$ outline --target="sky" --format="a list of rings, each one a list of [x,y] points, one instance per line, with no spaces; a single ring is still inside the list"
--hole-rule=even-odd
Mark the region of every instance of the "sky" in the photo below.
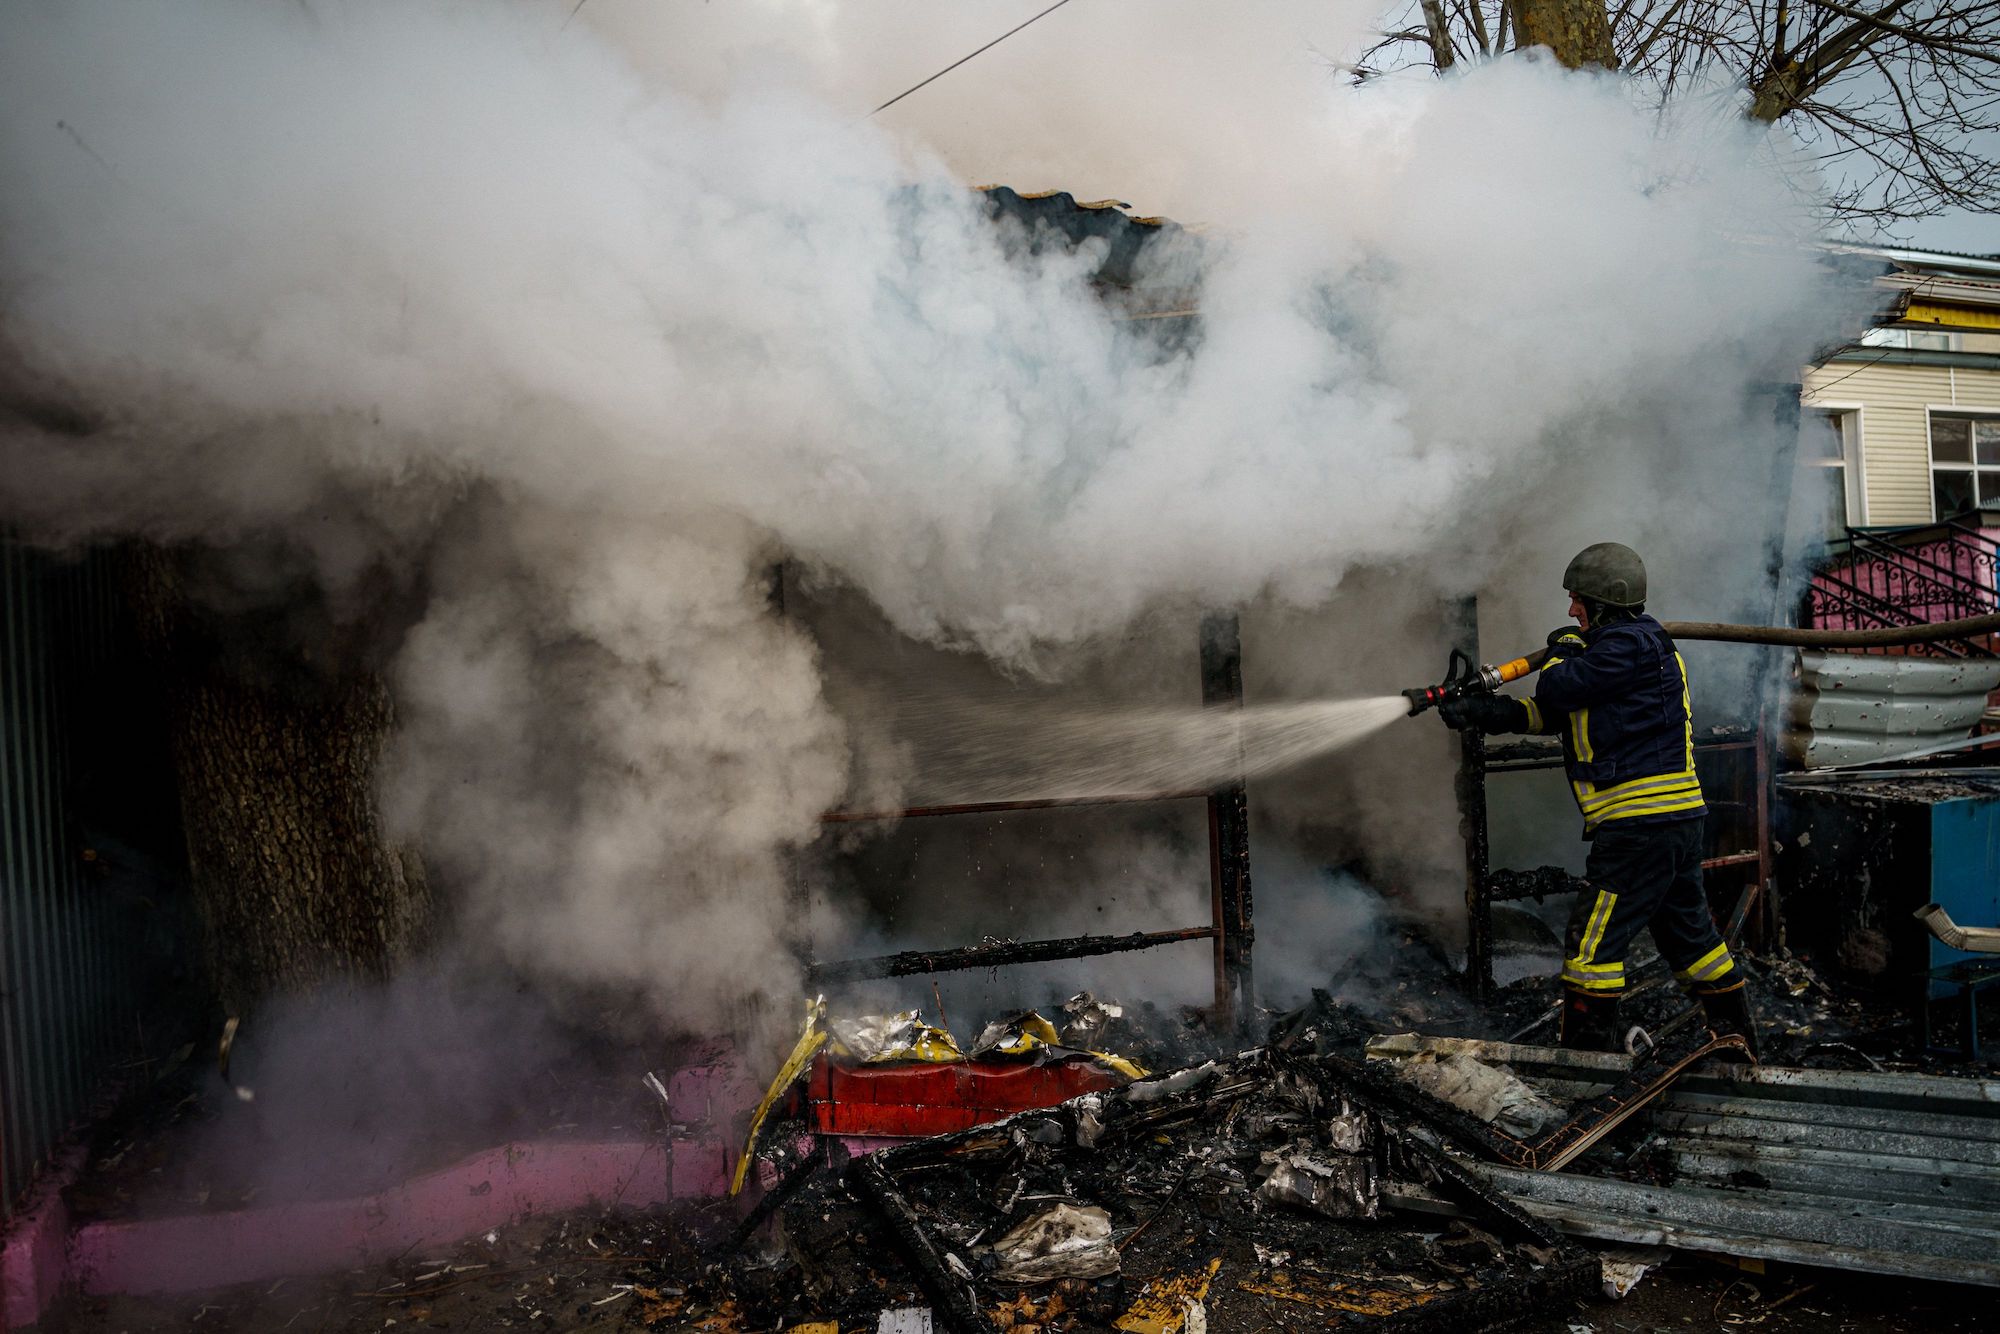
[[[1313,5],[1265,0],[1223,6],[1083,0],[1052,12],[879,114],[887,129],[928,144],[969,181],[1125,199],[1141,212],[1211,223],[1224,215],[1229,194],[1258,178],[1257,160],[1288,138],[1271,125],[1305,82],[1343,79],[1337,61],[1376,20],[1377,5],[1362,0]],[[614,36],[635,60],[685,84],[715,77],[747,53],[812,67],[830,99],[863,115],[1047,8],[1047,0],[999,0],[946,7],[909,0],[844,7],[813,0],[755,0],[728,6],[659,5],[655,0],[590,0],[577,18]],[[1977,253],[2000,253],[2000,221],[1962,209],[1910,223],[1894,243]],[[1224,136],[1213,118],[1217,92],[1225,89],[1238,110]],[[1392,78],[1429,79],[1428,72],[1412,70]]]

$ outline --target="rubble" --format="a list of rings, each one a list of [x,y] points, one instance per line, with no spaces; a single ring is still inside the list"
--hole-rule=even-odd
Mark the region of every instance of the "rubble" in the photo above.
[[[1445,1126],[1479,1161],[1469,1170],[1525,1209],[1571,1233],[1600,1239],[1912,1277],[1946,1276],[1958,1283],[2000,1286],[1993,1240],[1999,1233],[2000,1082],[1913,1074],[1738,1066],[1688,1071],[1648,1103],[1645,1124],[1583,1164],[1513,1163],[1462,1124]],[[1508,1066],[1530,1083],[1585,1109],[1631,1084],[1633,1061],[1620,1055],[1451,1039],[1397,1038],[1377,1044],[1386,1065],[1420,1050],[1453,1051]],[[1422,1207],[1399,1188],[1388,1192],[1391,1204]]]
[[[923,1023],[919,1011],[913,1009],[890,1015],[879,1015],[827,1020],[826,1025],[836,1050],[844,1057],[866,1064],[912,1061],[940,1063],[965,1059],[949,1031]]]
[[[1207,1271],[1199,1318],[1180,1297],[1137,1314],[1108,1277],[1065,1299],[1080,1328],[1208,1324],[1272,1293],[1322,1309],[1443,1329],[1475,1328],[1498,1312],[1559,1306],[1597,1284],[1596,1262],[1474,1182],[1413,1128],[1424,1119],[1388,1110],[1328,1060],[1261,1049],[964,1132],[888,1148],[853,1173],[947,1326],[980,1331],[995,1328],[991,1312],[1022,1281],[1049,1281],[1043,1272],[1015,1267],[1027,1239],[1090,1219],[1091,1232],[1075,1231],[1081,1252],[1108,1246],[1118,1259],[1117,1282],[1152,1293]],[[1476,1227],[1442,1237],[1383,1208],[1381,1186],[1392,1181],[1444,1192],[1462,1201]]]
[[[1264,1151],[1262,1158],[1266,1174],[1256,1193],[1259,1200],[1295,1206],[1333,1218],[1375,1219],[1378,1212],[1378,1197],[1372,1161],[1358,1152],[1323,1156],[1307,1151]]]
[[[1424,1091],[1475,1116],[1511,1136],[1522,1139],[1533,1138],[1560,1115],[1558,1107],[1501,1066],[1488,1065],[1462,1053],[1443,1054],[1433,1051],[1419,1052],[1401,1066],[1399,1071]]]
[[[1060,1278],[1094,1279],[1119,1272],[1119,1253],[1111,1241],[1112,1229],[1108,1211],[1097,1207],[1081,1207],[1059,1202],[1017,1224],[990,1247],[989,1254],[993,1262],[992,1276],[998,1280],[1026,1284],[1044,1283]]]
[[[1570,1105],[1565,1117],[1544,1133],[1522,1137],[1431,1094],[1411,1072],[1422,1074],[1421,1058],[1494,1055],[1511,1049],[1508,1044],[1458,1039],[1429,1039],[1411,1035],[1370,1041],[1367,1064],[1351,1067],[1353,1077],[1402,1110],[1435,1122],[1459,1147],[1492,1161],[1523,1168],[1557,1170],[1580,1157],[1663,1093],[1686,1071],[1709,1058],[1747,1059],[1746,1045],[1740,1035],[1716,1035],[1697,1024],[1664,1031],[1643,1053],[1618,1066],[1615,1082]]]
[[[1599,1253],[1603,1295],[1609,1300],[1620,1300],[1629,1295],[1647,1274],[1667,1261],[1672,1252],[1663,1247],[1617,1247]]]

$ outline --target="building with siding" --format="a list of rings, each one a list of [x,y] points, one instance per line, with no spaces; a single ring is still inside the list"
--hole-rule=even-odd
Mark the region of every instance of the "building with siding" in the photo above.
[[[1881,265],[1876,284],[1886,298],[1880,321],[1864,338],[1805,371],[1803,386],[1807,456],[1823,469],[1825,501],[1832,528],[1905,528],[1959,519],[1976,528],[2000,528],[2000,257],[1895,249],[1848,249],[1851,259]]]

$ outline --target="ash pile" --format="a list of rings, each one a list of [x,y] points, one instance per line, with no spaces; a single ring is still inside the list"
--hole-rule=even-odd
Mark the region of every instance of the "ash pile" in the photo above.
[[[1598,1285],[1598,1261],[1500,1197],[1443,1155],[1422,1119],[1384,1105],[1336,1061],[1263,1048],[953,1134],[914,1141],[827,1170],[827,1140],[792,1162],[759,1212],[779,1216],[766,1248],[732,1264],[745,1313],[783,1320],[894,1325],[897,1302],[920,1301],[933,1327],[965,1331],[1115,1329],[1142,1334],[1341,1324],[1400,1329],[1476,1330],[1566,1308]],[[1452,1200],[1459,1219],[1399,1213],[1391,1200],[1405,1194]]]

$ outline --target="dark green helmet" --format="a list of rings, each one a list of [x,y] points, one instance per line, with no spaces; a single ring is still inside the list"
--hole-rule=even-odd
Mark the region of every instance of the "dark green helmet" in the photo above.
[[[1563,587],[1576,597],[1593,600],[1612,607],[1631,608],[1643,605],[1647,598],[1647,580],[1644,565],[1637,553],[1622,544],[1606,542],[1587,547],[1572,559],[1563,575]]]

